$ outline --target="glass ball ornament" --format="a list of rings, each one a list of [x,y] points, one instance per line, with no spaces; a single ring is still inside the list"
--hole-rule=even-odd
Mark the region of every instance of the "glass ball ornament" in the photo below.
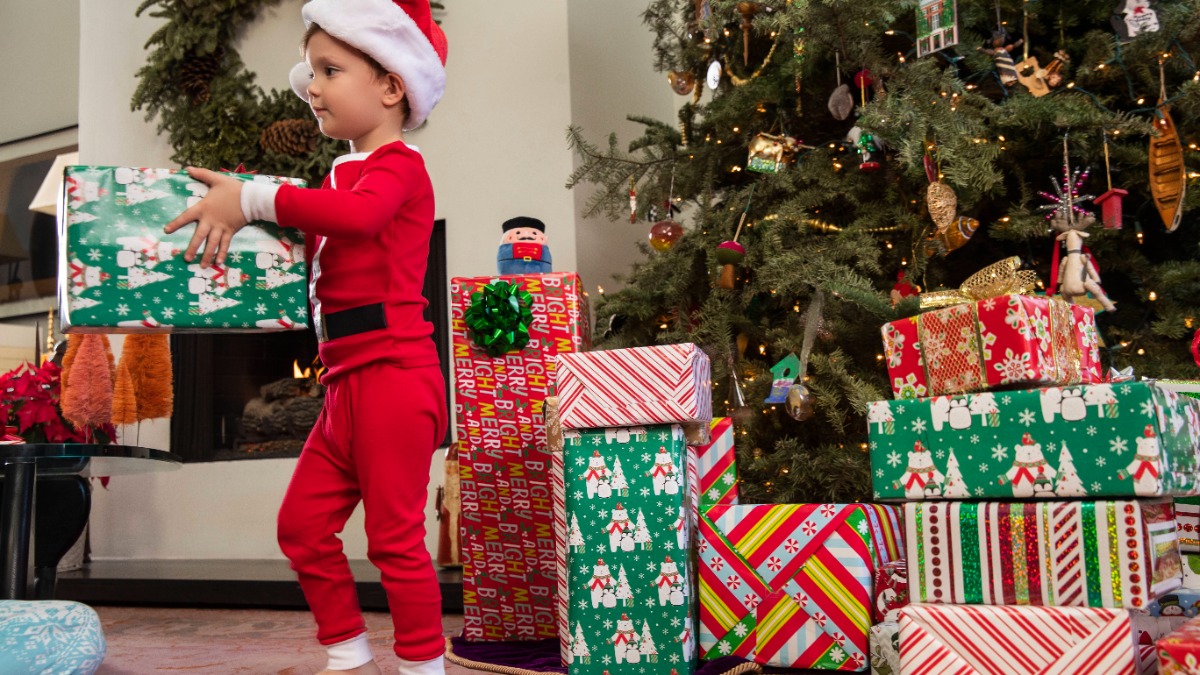
[[[789,416],[798,421],[805,421],[809,419],[813,416],[814,412],[811,394],[807,388],[802,384],[797,383],[790,386],[786,395],[785,406],[785,410]]]
[[[651,246],[656,250],[660,252],[664,252],[672,248],[679,240],[682,236],[684,232],[683,226],[674,221],[669,220],[665,220],[654,223],[649,230],[649,241]]]

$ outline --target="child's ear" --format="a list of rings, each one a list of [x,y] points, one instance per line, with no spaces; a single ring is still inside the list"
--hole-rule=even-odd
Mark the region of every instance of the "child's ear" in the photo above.
[[[406,91],[405,84],[400,76],[390,72],[386,74],[385,85],[383,92],[383,103],[388,106],[398,105],[404,98]]]

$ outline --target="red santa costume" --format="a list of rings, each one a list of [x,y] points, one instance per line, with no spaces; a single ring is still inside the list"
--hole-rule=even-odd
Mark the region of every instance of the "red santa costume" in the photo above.
[[[337,536],[359,501],[363,501],[369,558],[379,569],[394,623],[395,653],[416,674],[442,670],[441,592],[425,544],[425,508],[432,455],[447,431],[445,388],[422,291],[435,208],[432,186],[419,151],[397,140],[372,151],[339,157],[320,190],[252,183],[242,185],[242,207],[248,220],[263,218],[304,232],[310,275],[310,301],[327,387],[324,407],[300,457],[279,514],[278,535],[281,548],[291,562],[318,625],[318,641],[330,648],[330,669],[350,670],[371,660],[352,574]],[[410,111],[405,129],[418,127],[440,98],[444,84],[445,37],[431,19],[428,0],[314,0],[303,6],[304,21],[364,52],[404,80]],[[307,101],[308,69],[302,62],[292,73],[293,90]]]

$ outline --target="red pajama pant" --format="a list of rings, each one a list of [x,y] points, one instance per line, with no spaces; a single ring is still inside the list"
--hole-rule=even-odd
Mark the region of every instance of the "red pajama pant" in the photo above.
[[[432,454],[445,436],[447,421],[443,377],[437,365],[409,369],[378,361],[350,371],[328,383],[324,407],[300,457],[279,513],[278,538],[282,550],[291,562],[317,624],[320,644],[329,645],[353,638],[366,630],[351,572],[338,535],[359,501],[363,501],[369,560],[379,568],[393,621],[397,657],[413,661],[431,660],[443,654],[440,589],[425,543],[425,509]]]

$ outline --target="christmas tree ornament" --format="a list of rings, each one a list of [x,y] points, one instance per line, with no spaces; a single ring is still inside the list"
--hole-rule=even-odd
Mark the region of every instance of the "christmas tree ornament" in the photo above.
[[[651,226],[649,233],[649,243],[656,251],[663,252],[670,250],[679,240],[682,236],[684,232],[682,225],[672,220],[665,220],[657,222]]]
[[[1186,191],[1186,171],[1182,145],[1167,106],[1162,103],[1166,99],[1165,84],[1161,84],[1159,106],[1156,111],[1155,134],[1151,136],[1149,144],[1149,174],[1151,195],[1168,232],[1173,232],[1180,225],[1183,212],[1183,204]],[[1162,77],[1162,64],[1160,60],[1160,80]]]
[[[1118,188],[1114,188],[1112,184],[1109,150],[1107,136],[1107,132],[1102,133],[1107,184],[1108,190],[1094,200],[1094,204],[1101,207],[1101,219],[1105,229],[1122,229],[1123,214],[1122,199],[1128,195],[1128,191]]]
[[[636,183],[635,179],[631,174],[630,179],[629,197],[630,217],[630,224],[636,223],[637,217],[637,200]]]
[[[794,138],[788,136],[759,133],[752,140],[749,147],[749,154],[746,169],[761,173],[778,173],[788,164],[794,162],[799,149],[807,147]]]
[[[956,0],[919,0],[916,10],[917,54],[918,58],[958,44],[958,33]]]
[[[1044,68],[1044,77],[1047,84],[1052,89],[1060,86],[1063,81],[1063,75],[1062,70],[1065,65],[1070,62],[1070,57],[1064,50],[1059,50],[1054,53],[1053,58],[1049,64]]]
[[[737,423],[744,423],[750,419],[754,413],[745,396],[738,374],[734,358],[731,353],[727,358],[730,383],[728,396],[726,402],[726,416],[733,418]]]
[[[837,81],[837,85],[830,97],[827,105],[832,116],[839,121],[847,119],[853,111],[854,105],[854,99],[850,91],[849,85],[841,81],[840,58],[840,52],[835,52],[835,70]]]
[[[784,403],[787,399],[788,389],[795,381],[800,369],[800,359],[794,353],[790,353],[770,369],[772,376],[772,388],[764,402],[768,404]]]
[[[1011,55],[1012,51],[1023,44],[1024,40],[1020,38],[1014,39],[1010,33],[1001,25],[993,33],[992,37],[985,45],[978,48],[978,50],[992,56],[997,75],[1004,87],[1011,87],[1018,83],[1018,73]]]
[[[802,384],[797,383],[790,386],[787,391],[785,403],[785,410],[790,417],[797,421],[805,421],[809,419],[813,416],[814,412],[812,396],[808,389]]]
[[[744,65],[749,66],[749,56],[751,32],[753,26],[752,22],[754,17],[762,11],[762,6],[756,2],[744,1],[737,3],[736,8],[739,13],[742,17],[741,29],[743,34],[743,45]]]
[[[728,240],[721,243],[716,250],[716,260],[722,267],[717,286],[730,290],[735,289],[735,266],[741,263],[745,257],[745,249],[735,241]]]
[[[668,81],[673,91],[677,94],[683,96],[689,95],[694,91],[696,83],[694,74],[689,71],[670,71],[668,74]]]
[[[719,60],[713,60],[709,65],[706,72],[706,83],[709,89],[715,91],[720,85],[723,69]]]
[[[1035,97],[1041,97],[1050,93],[1050,88],[1046,80],[1046,70],[1040,66],[1036,57],[1029,55],[1030,42],[1026,39],[1022,42],[1023,54],[1022,61],[1015,65],[1019,82]],[[1023,6],[1023,33],[1028,36],[1028,17],[1027,2]]]
[[[860,94],[860,105],[865,106],[868,101],[868,90],[875,81],[871,73],[868,69],[864,68],[854,75],[853,80]]]
[[[1150,0],[1123,0],[1117,8],[1111,18],[1111,23],[1121,42],[1128,42],[1143,34],[1158,32],[1160,27],[1156,11],[1151,6]]]
[[[921,292],[921,287],[907,280],[905,270],[902,269],[897,272],[897,282],[893,286],[890,295],[893,307],[897,305],[905,298],[919,296]]]
[[[939,252],[939,245],[942,252],[949,253],[960,248],[968,242],[973,234],[978,230],[979,221],[968,216],[958,215],[954,220],[951,227],[941,232],[935,232],[928,238],[925,251],[927,256],[931,256]]]
[[[859,170],[864,173],[875,173],[883,166],[874,158],[874,154],[880,152],[881,141],[872,133],[855,126],[848,133],[846,140],[854,146],[860,158]]]
[[[1075,299],[1090,295],[1104,310],[1112,312],[1117,309],[1101,288],[1098,268],[1091,253],[1083,243],[1088,234],[1085,230],[1095,222],[1095,216],[1078,205],[1082,202],[1093,199],[1094,195],[1081,195],[1080,189],[1090,175],[1086,169],[1072,171],[1069,160],[1068,136],[1064,133],[1063,144],[1063,170],[1062,185],[1051,176],[1054,193],[1040,192],[1041,196],[1049,200],[1050,204],[1038,208],[1043,211],[1048,211],[1047,217],[1053,229],[1060,233],[1055,240],[1062,243],[1067,255],[1060,262],[1060,247],[1056,245],[1052,256],[1050,286],[1051,292],[1055,289],[1066,301],[1074,303]]]
[[[930,183],[927,189],[926,203],[931,217],[937,228],[937,235],[945,232],[953,225],[957,210],[957,197],[952,188],[939,180]]]

